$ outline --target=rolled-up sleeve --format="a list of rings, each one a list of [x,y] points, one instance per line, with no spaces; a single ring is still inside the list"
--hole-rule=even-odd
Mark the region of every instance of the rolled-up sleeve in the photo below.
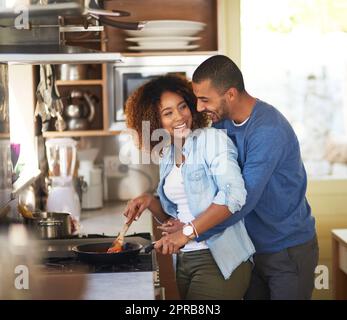
[[[287,143],[285,136],[280,131],[270,127],[271,128],[262,128],[262,131],[253,133],[250,138],[247,155],[247,159],[243,167],[243,175],[247,191],[247,202],[237,214],[233,215],[222,223],[210,229],[195,240],[199,241],[203,241],[214,235],[223,231],[228,227],[236,223],[242,219],[255,208],[270,178],[284,153]]]
[[[213,134],[209,136],[206,142],[209,148],[205,148],[206,152],[206,159],[210,169],[213,178],[217,186],[218,191],[213,200],[213,203],[220,205],[226,205],[231,213],[234,213],[240,210],[245,203],[247,193],[241,171],[237,161],[237,155],[238,157],[237,149],[231,139],[229,139],[226,133],[222,130],[215,129]],[[214,149],[211,153],[211,145]]]

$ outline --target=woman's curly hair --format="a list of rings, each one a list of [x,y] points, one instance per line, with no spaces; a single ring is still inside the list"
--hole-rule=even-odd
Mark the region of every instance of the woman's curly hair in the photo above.
[[[127,127],[136,130],[138,140],[137,145],[140,149],[144,149],[142,133],[142,121],[150,121],[150,135],[152,135],[153,131],[162,127],[160,116],[159,107],[162,94],[166,92],[171,92],[180,95],[186,102],[192,114],[192,130],[199,128],[206,127],[208,124],[208,120],[205,114],[198,112],[196,107],[197,101],[192,89],[191,83],[181,76],[175,75],[164,75],[156,78],[146,83],[133,92],[133,93],[128,99],[125,106],[126,121]],[[159,141],[150,141],[150,152]]]

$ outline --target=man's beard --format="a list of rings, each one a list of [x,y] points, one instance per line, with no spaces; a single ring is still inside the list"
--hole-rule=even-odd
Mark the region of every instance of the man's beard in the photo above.
[[[222,99],[220,104],[216,111],[205,111],[206,114],[209,119],[210,120],[214,123],[218,122],[225,119],[228,119],[229,115],[228,108],[228,106],[225,99]]]
[[[229,114],[228,109],[229,109],[226,101],[224,97],[224,100],[223,98],[218,109],[220,111],[218,115],[219,119],[219,120],[223,120],[228,118],[229,116]]]

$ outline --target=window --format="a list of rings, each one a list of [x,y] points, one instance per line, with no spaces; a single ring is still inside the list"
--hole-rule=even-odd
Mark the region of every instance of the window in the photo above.
[[[273,105],[283,113],[293,126],[300,141],[302,154],[309,176],[320,176],[333,175],[337,177],[347,176],[347,21],[347,0],[241,0],[241,51],[242,69],[245,79],[246,89],[250,94],[263,100]]]

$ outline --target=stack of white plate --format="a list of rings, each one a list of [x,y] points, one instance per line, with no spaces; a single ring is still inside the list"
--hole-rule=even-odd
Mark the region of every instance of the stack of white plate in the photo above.
[[[130,38],[126,38],[126,41],[138,43],[137,46],[129,46],[128,50],[145,51],[172,50],[191,50],[196,49],[200,46],[191,42],[202,38],[194,36],[203,30],[206,24],[201,22],[182,20],[152,20],[147,22],[147,23],[143,29],[138,31],[128,30],[125,31],[127,35],[131,36]]]

